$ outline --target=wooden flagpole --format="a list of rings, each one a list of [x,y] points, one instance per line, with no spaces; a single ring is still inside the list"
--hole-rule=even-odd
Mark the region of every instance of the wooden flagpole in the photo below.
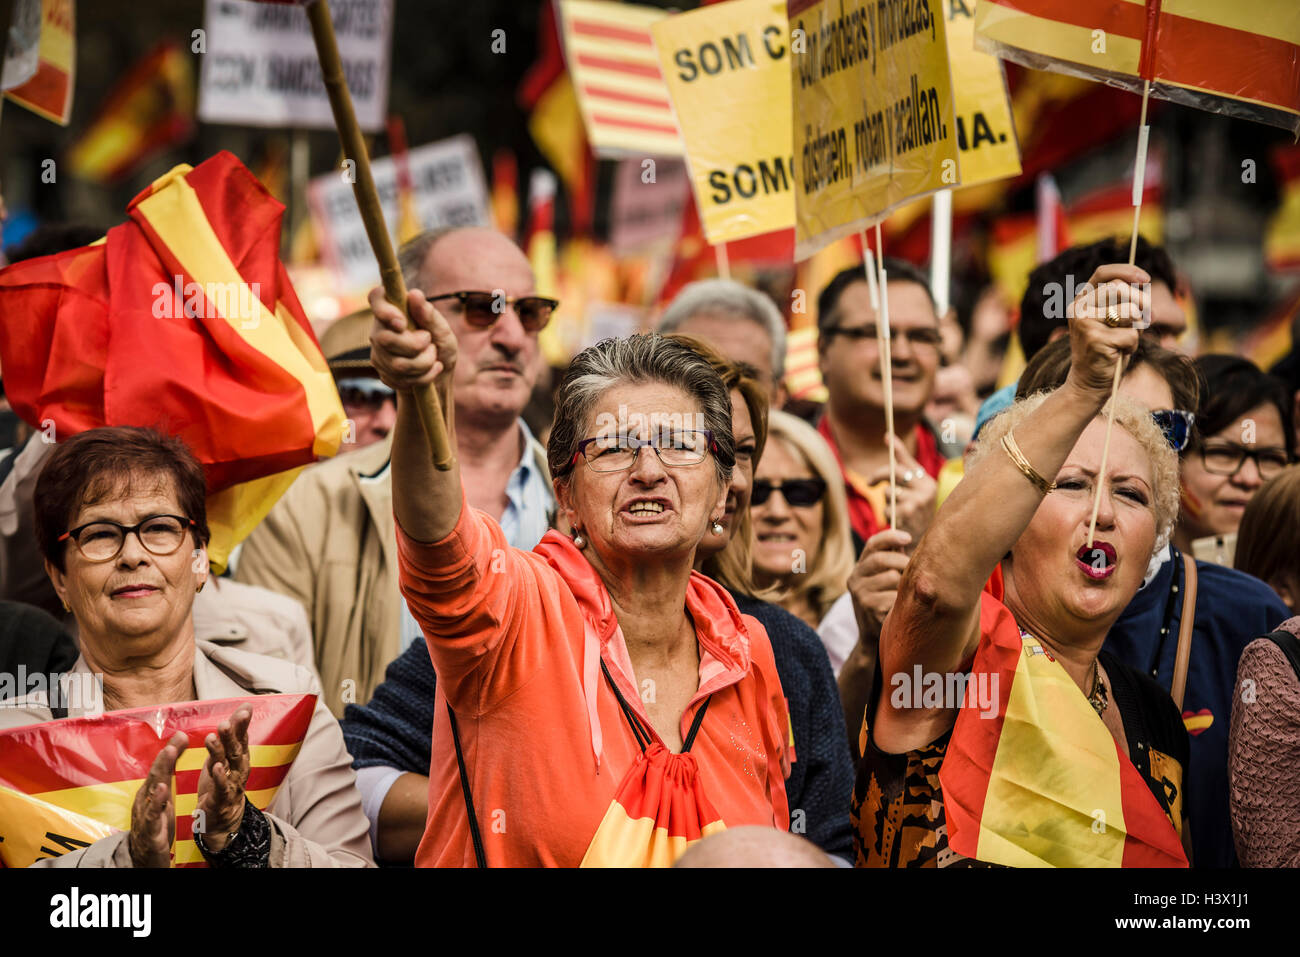
[[[355,114],[343,70],[328,4],[323,0],[308,0],[306,6],[327,92],[345,156],[355,163],[354,193],[372,249],[378,262],[386,300],[405,311],[407,291],[385,221],[371,172],[368,154]],[[450,470],[453,458],[440,401],[432,384],[419,387],[412,393],[432,452],[435,467],[442,471]]]
[[[1144,178],[1149,131],[1146,121],[1151,80],[1145,80],[1144,87],[1133,183],[1132,201],[1134,212],[1128,265],[1135,265],[1141,206],[1144,187]],[[1115,402],[1122,375],[1123,361],[1122,356],[1117,359],[1114,373],[1101,463],[1098,475],[1096,493],[1089,526],[1088,547],[1092,547],[1095,537],[1095,530],[1106,473],[1109,449],[1115,413]]]

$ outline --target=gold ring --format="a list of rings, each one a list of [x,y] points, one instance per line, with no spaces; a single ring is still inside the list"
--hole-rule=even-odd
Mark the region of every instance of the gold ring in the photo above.
[[[1106,325],[1112,328],[1118,327],[1120,323],[1119,311],[1117,306],[1111,305],[1108,309],[1105,319]]]

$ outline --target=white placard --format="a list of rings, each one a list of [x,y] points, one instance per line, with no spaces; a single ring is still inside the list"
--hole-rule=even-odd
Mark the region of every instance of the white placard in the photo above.
[[[295,4],[261,3],[250,0],[207,0],[201,66],[198,117],[203,122],[308,129],[335,129],[334,123],[305,9]],[[392,0],[331,0],[330,7],[341,57],[358,123],[368,133],[382,130],[386,119],[392,22]]]
[[[410,150],[407,155],[417,216],[423,229],[451,226],[489,225],[491,221],[487,189],[475,141],[470,135],[464,134]],[[378,268],[345,170],[341,170],[312,179],[308,186],[308,200],[314,225],[322,246],[322,253],[345,289],[365,289],[378,283]],[[371,169],[390,232],[395,244],[400,217],[396,165],[390,156],[372,161]]]

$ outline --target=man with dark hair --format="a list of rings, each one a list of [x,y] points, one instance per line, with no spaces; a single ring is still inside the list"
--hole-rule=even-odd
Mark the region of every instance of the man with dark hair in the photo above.
[[[1054,259],[1040,265],[1031,272],[1021,304],[1018,333],[1026,360],[1032,359],[1043,346],[1068,332],[1064,305],[1074,299],[1076,289],[1103,264],[1128,261],[1129,239],[1110,238],[1082,246],[1075,246],[1065,250]],[[1174,296],[1177,280],[1174,264],[1164,248],[1151,243],[1139,235],[1135,265],[1151,276],[1151,323],[1146,332],[1166,348],[1177,348],[1177,341],[1187,327],[1186,315]]]
[[[886,441],[885,395],[877,337],[877,315],[863,267],[858,264],[838,273],[818,296],[819,366],[829,396],[818,430],[836,455],[844,476],[856,549],[886,524],[889,451]],[[885,261],[891,332],[891,368],[896,450],[899,523],[918,539],[934,513],[935,478],[944,462],[935,437],[922,413],[933,392],[942,339],[935,305],[925,275],[911,263],[887,257]]]

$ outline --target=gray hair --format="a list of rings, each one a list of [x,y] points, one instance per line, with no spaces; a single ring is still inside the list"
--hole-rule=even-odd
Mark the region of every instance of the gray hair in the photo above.
[[[446,226],[423,231],[399,247],[397,255],[399,266],[407,289],[423,289],[425,283],[421,276],[421,270],[434,244],[449,234],[467,228],[463,226]]]
[[[778,308],[769,297],[736,281],[724,279],[710,279],[688,283],[672,301],[659,319],[657,330],[664,333],[678,331],[684,323],[695,315],[718,314],[746,319],[757,324],[767,332],[772,341],[772,367],[774,379],[779,381],[784,373],[786,354],[786,331],[785,322]]]
[[[572,360],[556,392],[554,420],[547,447],[548,463],[553,477],[568,479],[586,425],[599,398],[615,385],[658,382],[678,388],[699,402],[706,426],[713,434],[715,467],[723,484],[729,484],[735,461],[731,398],[719,375],[705,358],[683,343],[652,333],[605,340],[585,349]]]

